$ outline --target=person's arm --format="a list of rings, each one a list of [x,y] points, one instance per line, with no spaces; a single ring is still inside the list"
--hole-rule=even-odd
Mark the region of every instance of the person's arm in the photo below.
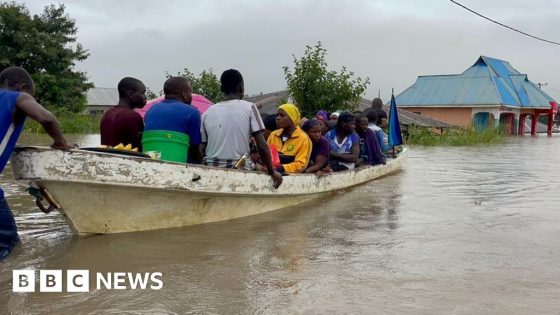
[[[16,104],[17,108],[26,114],[27,116],[36,121],[44,128],[47,133],[54,141],[51,147],[57,149],[70,149],[75,147],[68,144],[61,131],[59,123],[55,116],[38,103],[36,101],[32,96],[26,93],[22,93],[18,96]]]
[[[360,158],[356,161],[355,166],[356,167],[357,167],[368,164],[369,166],[369,163],[362,158]]]
[[[359,151],[359,145],[356,141],[352,146],[351,149],[351,153],[337,153],[333,151],[331,151],[331,157],[332,157],[337,160],[340,161],[348,163],[355,163],[358,161],[360,149]]]
[[[205,155],[205,151],[207,144],[208,143],[204,142],[200,144],[199,149],[200,155],[203,159]]]
[[[141,116],[140,115],[140,119],[137,122],[137,130],[136,139],[137,143],[136,147],[137,147],[139,152],[141,152],[143,151],[142,144],[142,138],[144,130],[144,122]]]
[[[377,140],[379,144],[380,148],[382,152],[386,152],[392,149],[392,146],[391,146],[384,142],[385,134],[383,130],[379,130],[375,132],[376,134]]]
[[[262,130],[253,133],[252,136],[254,137],[258,152],[261,159],[265,165],[268,174],[271,176],[274,183],[274,187],[277,188],[282,184],[283,179],[281,174],[275,170],[273,166],[270,151],[267,142],[264,137]]]
[[[198,164],[202,163],[202,153],[200,147],[202,141],[201,122],[201,118],[200,114],[197,110],[191,117],[186,127],[188,131],[187,133],[190,137],[190,141],[189,152],[188,152],[190,159],[193,163]]]
[[[200,130],[201,138],[201,143],[199,147],[200,155],[203,159],[205,156],[205,150],[207,145],[208,139],[208,135],[206,130],[205,121],[206,117],[207,116],[203,115],[201,117],[201,122],[200,126],[201,126]]]
[[[189,148],[189,156],[194,164],[198,164],[202,163],[202,156],[200,148],[201,145],[199,144],[191,144]]]
[[[325,165],[328,160],[328,157],[321,154],[318,154],[316,157],[315,162],[312,166],[308,167],[305,171],[305,173],[315,173],[318,171],[319,171],[324,168]]]

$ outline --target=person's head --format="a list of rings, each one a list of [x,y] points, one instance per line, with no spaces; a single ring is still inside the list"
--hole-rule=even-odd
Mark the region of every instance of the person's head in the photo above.
[[[131,108],[142,108],[146,103],[146,88],[144,84],[140,80],[130,77],[124,77],[118,84],[118,91],[120,100],[126,100]]]
[[[343,112],[339,115],[336,126],[337,131],[341,131],[343,134],[348,135],[352,134],[355,130],[355,122],[354,117],[351,113],[347,112]]]
[[[310,120],[306,117],[302,117],[299,122],[298,125],[301,129],[303,125],[306,121]]]
[[[369,122],[367,117],[365,115],[361,115],[356,118],[355,128],[358,133],[364,133],[367,131]]]
[[[337,121],[340,114],[339,112],[334,112],[330,115],[329,120],[331,121],[337,122],[335,121]]]
[[[378,117],[377,114],[377,110],[375,110],[371,108],[370,108],[365,111],[364,112],[369,122],[369,123],[376,124],[377,124]]]
[[[329,120],[329,117],[327,112],[323,110],[319,110],[316,114],[315,117],[316,119],[321,120],[325,122]]]
[[[226,95],[231,95],[235,96],[239,99],[242,99],[244,94],[244,82],[243,78],[241,74],[238,70],[230,69],[223,72],[220,78],[221,87],[221,91]]]
[[[302,129],[304,131],[308,134],[309,137],[312,142],[317,142],[319,141],[322,134],[321,124],[319,120],[313,119],[309,119],[303,124]]]
[[[191,104],[192,100],[192,89],[189,82],[185,77],[179,76],[174,76],[176,77],[171,77],[166,80],[163,88],[166,99],[174,99],[182,102],[187,104]]]
[[[300,113],[298,108],[293,104],[284,104],[279,106],[277,111],[276,122],[278,128],[295,128],[298,124],[300,120]]]
[[[376,125],[381,128],[385,128],[387,125],[387,113],[383,110],[381,109],[377,111],[377,117],[378,117]]]
[[[8,90],[20,92],[25,92],[29,94],[34,95],[35,91],[35,86],[33,81],[31,77],[27,71],[20,67],[9,67],[0,72],[0,87]]]
[[[316,119],[320,126],[322,135],[326,134],[326,132],[330,129],[328,125],[328,121],[320,120],[321,119]]]
[[[382,109],[383,105],[383,101],[379,98],[374,98],[372,101],[371,108],[372,108],[376,110]]]
[[[263,117],[264,128],[265,126],[264,135],[265,139],[269,139],[268,138],[271,132],[277,129],[276,118],[276,114],[273,114]]]

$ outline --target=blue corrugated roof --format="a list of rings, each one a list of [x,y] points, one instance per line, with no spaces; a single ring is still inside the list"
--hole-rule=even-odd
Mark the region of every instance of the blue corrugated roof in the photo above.
[[[413,106],[456,106],[469,107],[473,105],[501,105],[528,108],[550,108],[550,103],[553,99],[529,81],[526,74],[522,74],[511,66],[507,61],[482,56],[477,59],[476,63],[461,74],[448,75],[419,76],[415,84],[404,91],[396,97],[397,104],[402,107]]]

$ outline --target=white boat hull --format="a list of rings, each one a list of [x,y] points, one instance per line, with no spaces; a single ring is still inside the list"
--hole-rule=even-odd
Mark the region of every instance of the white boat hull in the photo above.
[[[325,195],[331,192],[367,182],[399,170],[406,159],[406,150],[395,159],[389,159],[386,165],[366,167],[319,177],[310,173],[286,176],[280,188],[274,190],[270,177],[262,173],[225,169],[219,169],[206,166],[174,163],[102,153],[95,153],[78,150],[67,152],[37,147],[17,148],[12,157],[11,162],[16,180],[34,183],[41,188],[45,188],[61,207],[60,211],[64,214],[77,234],[116,233],[178,227],[227,220],[266,212],[299,204]]]

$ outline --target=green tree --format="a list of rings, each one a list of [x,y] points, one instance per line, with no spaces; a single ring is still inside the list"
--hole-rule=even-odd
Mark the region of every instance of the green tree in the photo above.
[[[204,96],[215,103],[219,102],[224,100],[224,96],[221,90],[221,85],[217,77],[213,72],[211,68],[208,70],[204,70],[197,76],[185,67],[182,72],[178,72],[177,75],[185,77],[190,83],[192,87],[194,93],[199,94]],[[168,78],[172,76],[169,72],[166,75]]]
[[[32,76],[36,85],[36,98],[44,105],[52,109],[66,110],[72,112],[82,112],[85,108],[87,101],[85,92],[94,85],[87,82],[86,73],[74,70],[76,62],[85,60],[90,54],[76,41],[77,28],[74,20],[66,14],[64,5],[55,6],[51,5],[45,7],[42,14],[32,16],[24,4],[12,3],[0,3],[0,71],[10,66],[20,66],[27,70]]]
[[[293,73],[287,65],[283,67],[288,89],[292,98],[295,102],[305,114],[313,114],[322,109],[330,112],[338,110],[355,110],[359,105],[360,100],[370,82],[369,78],[363,79],[358,77],[354,79],[354,73],[348,71],[344,66],[340,72],[328,70],[325,58],[327,53],[326,49],[322,47],[321,42],[318,42],[314,47],[307,46],[303,57],[297,59],[293,54],[294,66]]]
[[[158,94],[157,94],[148,87],[146,87],[146,96],[148,100],[154,99],[160,96],[161,95],[161,91],[159,96]]]

